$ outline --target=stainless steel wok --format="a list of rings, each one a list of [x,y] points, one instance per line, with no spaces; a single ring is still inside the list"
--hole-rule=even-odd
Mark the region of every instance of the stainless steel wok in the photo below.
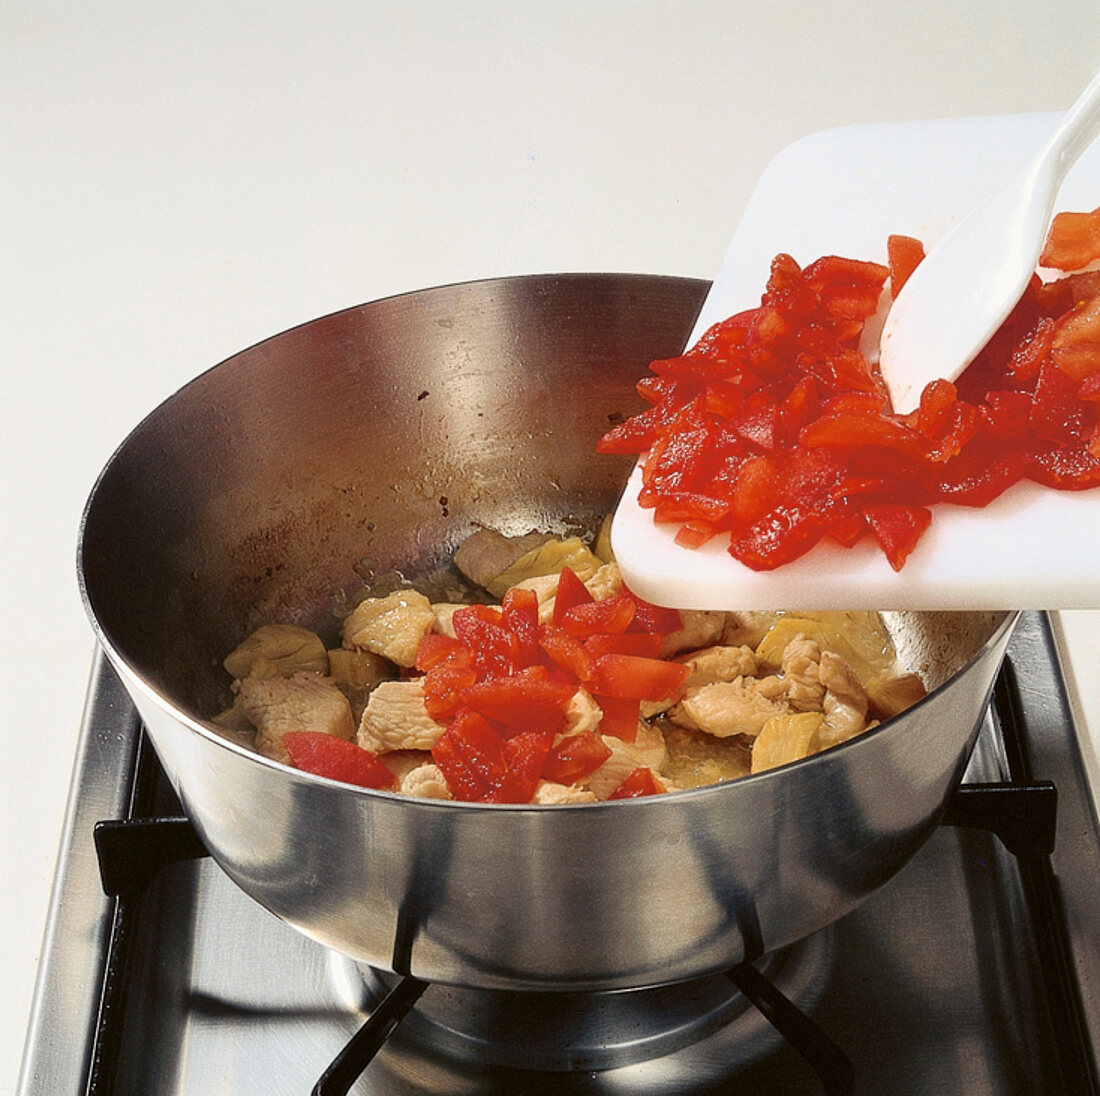
[[[815,758],[733,783],[643,800],[554,808],[487,806],[411,799],[329,783],[252,755],[202,721],[226,700],[220,658],[261,621],[302,621],[335,640],[334,600],[361,587],[363,569],[420,574],[443,566],[455,546],[480,523],[508,532],[592,526],[614,504],[631,462],[593,454],[595,441],[613,423],[641,406],[632,387],[651,359],[679,352],[708,286],[700,281],[646,276],[574,275],[513,278],[427,290],[358,307],[306,324],[240,353],[190,383],[142,422],[110,460],[87,503],[78,557],[82,592],[99,640],[129,689],[182,803],[214,857],[244,891],[302,932],[375,967],[482,989],[616,989],[669,982],[710,973],[792,942],[837,919],[894,874],[926,839],[965,765],[1015,618],[1013,614],[897,614],[887,617],[906,659],[938,687],[914,709],[856,740]]]

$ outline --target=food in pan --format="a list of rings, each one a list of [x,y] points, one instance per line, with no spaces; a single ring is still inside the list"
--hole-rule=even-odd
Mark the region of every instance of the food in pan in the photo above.
[[[1100,271],[1084,269],[1100,260],[1100,210],[1056,216],[1037,273],[1002,328],[956,382],[934,381],[924,389],[918,410],[906,415],[893,414],[880,374],[865,352],[869,327],[924,255],[919,240],[890,237],[887,265],[829,256],[802,268],[787,254],[776,257],[761,304],[713,326],[683,356],[654,362],[636,388],[651,407],[610,430],[599,445],[602,452],[645,454],[639,504],[653,510],[655,521],[679,525],[676,542],[695,548],[717,535],[728,537],[730,554],[754,570],[772,570],[799,558],[825,538],[849,546],[872,535],[894,569],[899,571],[932,521],[933,507],[945,503],[982,508],[1023,478],[1058,490],[1080,490],[1100,485]]]
[[[924,692],[920,678],[899,669],[889,637],[876,614],[679,612],[650,606],[627,590],[601,536],[591,547],[578,537],[508,537],[481,529],[459,548],[454,561],[483,597],[468,604],[435,601],[408,584],[385,591],[371,590],[341,620],[340,645],[328,650],[319,635],[293,624],[262,626],[224,659],[233,681],[234,704],[216,720],[265,756],[341,781],[419,796],[489,802],[557,804],[642,796],[711,784],[782,765],[848,740],[915,702]]]

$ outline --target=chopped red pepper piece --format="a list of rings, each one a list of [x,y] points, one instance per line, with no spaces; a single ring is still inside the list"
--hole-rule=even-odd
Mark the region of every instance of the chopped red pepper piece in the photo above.
[[[572,784],[595,771],[611,756],[612,750],[593,732],[582,732],[567,737],[549,750],[543,766],[542,775],[546,780],[567,785]]]
[[[887,250],[892,295],[896,298],[913,272],[925,256],[925,248],[920,240],[904,235],[889,235],[887,241]]]
[[[1060,212],[1053,219],[1048,237],[1039,259],[1040,266],[1067,271],[1080,270],[1100,257],[1100,208],[1089,212]]]
[[[593,697],[603,713],[598,726],[600,734],[611,735],[627,742],[632,742],[636,739],[640,715],[641,702],[637,699],[603,696],[597,694]]]
[[[463,704],[488,719],[507,738],[524,731],[553,732],[559,729],[570,701],[576,690],[575,683],[551,679],[542,667],[531,667],[517,673],[476,683],[463,692]]]
[[[597,633],[624,633],[634,620],[637,608],[636,602],[629,596],[624,594],[573,606],[561,614],[560,621],[555,611],[553,622],[578,639],[585,639]]]
[[[564,567],[559,575],[554,602],[552,621],[555,626],[561,627],[564,616],[571,609],[579,605],[590,604],[595,600],[584,584],[572,569],[568,567]]]
[[[644,797],[663,793],[666,789],[660,783],[651,769],[647,767],[638,767],[630,772],[608,798],[613,800]]]
[[[596,659],[593,680],[593,690],[600,695],[625,699],[659,701],[674,696],[683,685],[690,671],[686,664],[629,655],[610,653]]]
[[[285,734],[282,740],[293,766],[304,771],[345,783],[376,789],[393,789],[397,781],[389,768],[372,753],[353,742],[322,732],[292,731]]]

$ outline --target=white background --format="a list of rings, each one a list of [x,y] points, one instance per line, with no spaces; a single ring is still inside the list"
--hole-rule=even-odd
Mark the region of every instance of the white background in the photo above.
[[[81,506],[101,465],[139,419],[189,378],[235,351],[301,321],[370,299],[456,280],[521,273],[596,270],[713,276],[754,183],[772,155],[812,131],[851,123],[1063,109],[1100,66],[1100,6],[1093,0],[760,1],[358,2],[55,3],[6,0],[0,6],[0,501],[1,749],[0,761],[0,1092],[15,1085],[93,642],[76,590],[74,556]],[[1092,615],[1072,614],[1065,628],[1086,647],[1095,635]],[[1082,676],[1081,701],[1090,712],[1100,699]]]

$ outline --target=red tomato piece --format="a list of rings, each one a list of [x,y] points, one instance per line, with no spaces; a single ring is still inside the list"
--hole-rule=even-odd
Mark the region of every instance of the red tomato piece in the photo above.
[[[1082,490],[1100,486],[1100,458],[1092,451],[1095,447],[1089,439],[1071,446],[1037,445],[1028,463],[1028,477],[1038,483],[1059,490]]]
[[[593,691],[603,696],[641,700],[659,701],[674,696],[684,684],[690,671],[686,664],[622,654],[608,654],[596,659],[593,680]]]
[[[667,789],[663,786],[649,767],[638,767],[631,771],[611,794],[608,798],[613,800],[643,797],[665,793]]]
[[[298,769],[341,782],[376,789],[393,789],[396,785],[396,779],[388,767],[371,752],[350,741],[322,732],[293,731],[285,734],[282,741],[289,755],[291,764]]]
[[[802,430],[799,439],[801,444],[809,448],[822,447],[856,447],[879,446],[890,449],[914,461],[922,460],[927,451],[927,445],[918,433],[900,421],[877,413],[862,413],[850,411],[827,414]]]
[[[593,732],[583,732],[563,738],[558,745],[550,747],[543,766],[542,775],[546,780],[567,785],[572,784],[598,769],[611,756],[612,750]]]

